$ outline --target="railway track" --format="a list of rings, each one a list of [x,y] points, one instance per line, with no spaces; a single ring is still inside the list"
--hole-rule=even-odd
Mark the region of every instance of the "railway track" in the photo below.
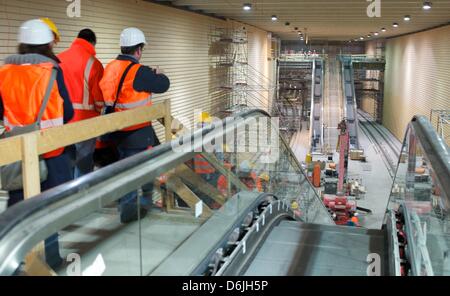
[[[360,126],[362,130],[367,136],[374,145],[375,149],[379,151],[392,179],[396,176],[395,175],[401,148],[388,133],[384,130],[376,123],[366,114],[360,110],[358,110],[359,120]]]

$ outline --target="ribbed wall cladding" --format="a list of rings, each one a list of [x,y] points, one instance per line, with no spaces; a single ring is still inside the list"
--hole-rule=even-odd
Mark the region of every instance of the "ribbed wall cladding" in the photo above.
[[[209,111],[213,105],[225,104],[224,98],[217,90],[217,78],[212,73],[210,65],[209,48],[210,34],[215,27],[225,27],[227,22],[222,20],[198,14],[151,3],[145,1],[127,0],[81,0],[81,18],[71,18],[66,15],[67,6],[71,3],[64,0],[0,0],[0,63],[9,55],[16,52],[18,28],[24,20],[41,17],[49,17],[56,23],[62,34],[62,40],[54,50],[58,53],[69,47],[79,30],[88,27],[96,31],[98,40],[97,50],[99,59],[105,64],[115,58],[119,52],[119,34],[124,28],[134,26],[140,28],[145,32],[149,45],[145,48],[142,63],[151,66],[159,66],[171,78],[171,89],[166,94],[154,96],[155,101],[170,98],[174,117],[189,127],[193,126],[194,108]],[[267,32],[245,25],[249,33],[249,65],[269,76],[268,48],[270,44]],[[161,134],[162,128],[158,125],[157,132]]]
[[[387,40],[386,51],[385,91],[383,117],[383,124],[394,133],[396,137],[402,140],[407,124],[415,114],[430,116],[430,109],[450,109],[450,25],[443,27],[397,38]]]

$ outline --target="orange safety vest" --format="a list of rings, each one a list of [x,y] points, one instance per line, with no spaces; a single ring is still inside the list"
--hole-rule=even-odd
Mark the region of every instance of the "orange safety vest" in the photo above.
[[[255,173],[251,173],[250,178],[251,176],[251,180],[250,182],[246,182],[243,180],[240,181],[245,184],[249,190],[252,190],[256,188],[259,192],[262,192],[263,190],[261,182],[261,179],[257,177]],[[228,182],[227,178],[223,175],[222,174],[217,181],[217,188],[222,194],[226,194],[228,187]]]
[[[21,127],[35,123],[38,114],[49,82],[54,65],[48,62],[37,64],[25,64],[21,65],[11,64],[7,64],[0,68],[0,97],[2,98],[4,109],[4,114],[3,119],[6,131],[10,131],[16,127]],[[55,81],[45,110],[41,122],[41,129],[45,129],[64,125],[63,119],[64,111],[63,105],[64,101],[60,95],[56,81]],[[51,158],[61,155],[65,148],[58,149],[44,154],[44,158]]]
[[[217,187],[220,192],[224,195],[228,194],[227,193],[228,186],[228,182],[227,178],[223,175],[221,175],[218,179],[217,183]]]
[[[73,105],[74,111],[74,117],[70,122],[74,122],[98,116],[103,107],[102,93],[98,85],[103,73],[103,67],[99,61],[95,58],[96,52],[94,46],[87,41],[77,37],[70,48],[58,55],[61,62],[60,66],[64,73],[65,83]]]
[[[139,92],[134,89],[133,85],[137,72],[141,65],[137,64],[132,66],[125,79],[115,107],[116,112],[124,111],[144,106],[152,106],[152,93],[146,92]],[[130,65],[131,61],[114,60],[106,66],[102,80],[100,82],[100,87],[102,91],[104,100],[106,106],[113,106],[116,99],[116,95],[120,81],[127,67]],[[148,122],[123,129],[123,131],[130,131],[152,125]]]
[[[204,159],[202,155],[198,154],[194,156],[194,171],[198,174],[211,174],[215,172],[215,170],[213,166],[205,159]]]
[[[253,190],[256,188],[257,191],[262,192],[262,185],[260,179],[261,178],[258,178],[255,172],[252,172],[250,176],[250,179],[246,179],[242,180],[241,178],[241,182],[242,182],[246,185],[249,190]]]

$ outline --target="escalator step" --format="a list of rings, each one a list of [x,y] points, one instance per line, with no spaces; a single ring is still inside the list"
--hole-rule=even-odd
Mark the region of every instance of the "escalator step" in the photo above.
[[[340,232],[349,233],[354,233],[374,235],[384,235],[384,230],[369,229],[353,227],[334,225],[324,225],[318,224],[304,223],[296,221],[289,221],[285,220],[278,225],[281,227],[290,227],[304,229],[310,229],[324,231]]]
[[[308,242],[309,244],[313,243],[320,244],[320,246],[340,247],[345,249],[350,248],[355,248],[378,251],[383,248],[385,240],[384,236],[377,235],[373,236],[364,234],[335,232],[304,229],[303,230],[284,227],[275,227],[266,241],[292,243],[303,243]]]
[[[348,274],[342,270],[347,270],[352,275],[365,275],[368,264],[366,260],[368,254],[367,249],[332,247],[313,244],[295,244],[270,242],[266,241],[258,253],[251,265],[249,271],[254,268],[260,272],[272,272],[270,267],[268,270],[261,269],[264,267],[256,267],[261,263],[265,264],[270,261],[272,266],[278,265],[278,270],[284,268],[284,272],[278,275],[315,275]]]

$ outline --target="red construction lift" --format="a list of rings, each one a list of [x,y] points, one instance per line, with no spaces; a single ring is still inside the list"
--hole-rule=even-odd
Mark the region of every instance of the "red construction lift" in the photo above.
[[[338,142],[339,156],[338,179],[337,190],[337,194],[333,195],[325,194],[323,199],[325,205],[331,212],[335,214],[335,222],[339,225],[346,225],[351,216],[355,213],[357,208],[355,200],[348,200],[348,192],[347,188],[344,188],[344,181],[345,183],[348,164],[349,144],[349,133],[347,127],[346,120],[344,119],[339,123],[338,128],[340,131]]]

